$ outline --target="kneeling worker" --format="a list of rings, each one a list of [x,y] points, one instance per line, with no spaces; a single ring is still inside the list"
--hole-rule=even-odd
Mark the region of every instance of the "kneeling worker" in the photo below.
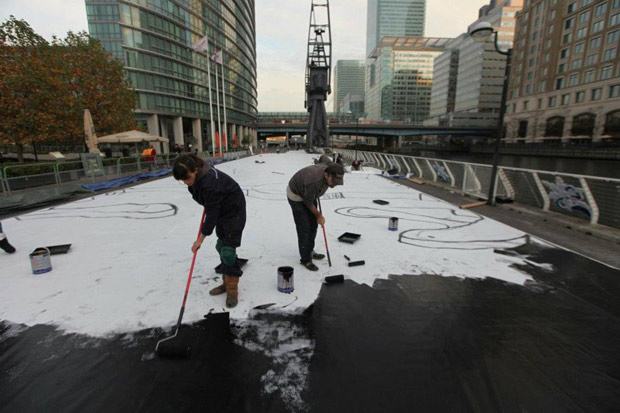
[[[302,169],[295,173],[289,182],[287,189],[287,197],[292,210],[297,232],[300,261],[303,266],[312,271],[317,271],[318,267],[313,263],[311,259],[322,259],[326,256],[313,252],[318,225],[325,225],[325,219],[317,208],[317,199],[325,193],[328,188],[333,188],[338,185],[343,185],[344,168],[338,164],[332,163],[326,164],[320,163]]]

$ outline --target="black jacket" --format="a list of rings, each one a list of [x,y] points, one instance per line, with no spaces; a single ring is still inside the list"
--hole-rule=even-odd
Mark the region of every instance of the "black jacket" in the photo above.
[[[211,235],[216,227],[218,236],[226,242],[226,238],[240,239],[242,231],[245,225],[245,198],[243,192],[237,182],[224,173],[212,167],[207,165],[198,173],[195,184],[187,188],[194,200],[205,208],[206,216],[202,231],[205,236]]]

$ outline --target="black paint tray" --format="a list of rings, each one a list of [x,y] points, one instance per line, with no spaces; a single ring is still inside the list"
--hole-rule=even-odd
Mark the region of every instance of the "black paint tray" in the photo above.
[[[378,200],[373,200],[374,203],[381,205],[388,205],[389,203],[388,201],[377,199]]]
[[[352,233],[348,232],[346,232],[341,235],[338,237],[338,241],[352,244],[356,242],[361,236],[361,234]]]
[[[72,244],[64,244],[60,245],[57,245],[45,247],[49,249],[50,253],[50,255],[65,254],[68,252]]]

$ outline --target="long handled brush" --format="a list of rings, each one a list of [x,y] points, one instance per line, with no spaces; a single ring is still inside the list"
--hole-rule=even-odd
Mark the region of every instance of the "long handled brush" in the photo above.
[[[188,357],[190,352],[190,347],[179,342],[176,342],[181,325],[185,309],[185,307],[189,291],[198,250],[196,250],[193,255],[187,281],[181,308],[174,334],[157,342],[155,349],[156,354],[161,357],[174,357],[179,358]],[[203,210],[197,237],[198,240],[205,218],[206,210]]]
[[[321,225],[325,244],[329,267],[333,266],[332,265],[329,250],[326,235],[325,225]],[[317,198],[318,202],[319,210],[322,216],[322,209],[320,199],[321,198]]]

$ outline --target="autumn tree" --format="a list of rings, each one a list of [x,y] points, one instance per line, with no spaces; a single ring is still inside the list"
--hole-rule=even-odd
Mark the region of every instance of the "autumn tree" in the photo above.
[[[99,42],[84,32],[76,33],[69,32],[64,39],[54,38],[50,44],[34,32],[27,22],[12,17],[0,25],[0,120],[0,141],[16,144],[21,161],[24,145],[45,142],[79,144],[84,142],[83,110],[90,109],[98,135],[125,131],[136,127],[132,111],[135,106],[135,95],[124,78],[123,65],[106,52]]]

